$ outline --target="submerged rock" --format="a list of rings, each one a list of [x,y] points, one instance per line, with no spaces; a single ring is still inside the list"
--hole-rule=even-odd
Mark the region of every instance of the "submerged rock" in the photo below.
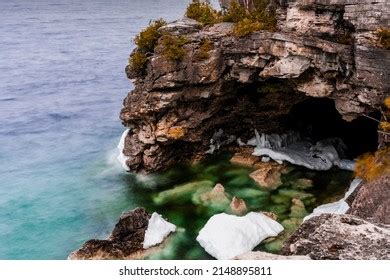
[[[268,237],[276,236],[283,231],[283,227],[275,221],[261,213],[250,212],[246,216],[240,217],[223,213],[212,216],[200,231],[196,239],[203,248],[212,256],[218,259],[230,259],[236,256],[250,251]]]
[[[287,255],[306,255],[313,259],[333,259],[344,260],[349,259],[353,260],[364,259],[370,260],[375,259],[381,259],[385,260],[390,259],[390,227],[383,225],[370,223],[357,217],[350,215],[345,215],[324,214],[312,218],[304,222],[299,228],[285,243],[282,250],[282,254]]]
[[[295,180],[290,183],[290,184],[292,187],[292,188],[300,190],[305,190],[313,187],[313,180],[305,178],[301,178],[296,180]]]
[[[105,240],[99,240],[93,239],[85,242],[81,248],[73,252],[69,255],[68,259],[73,260],[83,260],[102,259],[106,260],[123,259],[140,259],[162,248],[160,247],[151,247],[161,243],[168,236],[170,232],[174,231],[175,226],[163,220],[157,213],[149,214],[142,208],[137,208],[126,213],[122,214],[118,222],[115,226],[110,236]],[[148,251],[144,249],[149,248]]]
[[[192,197],[194,193],[200,190],[210,190],[215,184],[211,181],[206,180],[204,181],[193,182],[177,186],[171,189],[164,191],[160,192],[158,195],[153,198],[154,203],[158,205],[162,205],[171,202],[175,200],[187,201],[191,201]]]
[[[220,184],[219,183],[215,185],[213,189],[200,189],[193,194],[192,198],[192,202],[195,204],[204,206],[210,208],[211,210],[218,211],[224,211],[229,207],[230,201],[230,200],[225,192],[225,191],[224,187]]]

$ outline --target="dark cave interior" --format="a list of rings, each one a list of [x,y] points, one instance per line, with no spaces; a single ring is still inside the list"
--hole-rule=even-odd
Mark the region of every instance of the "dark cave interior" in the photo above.
[[[367,152],[376,151],[378,144],[378,136],[377,132],[378,126],[377,122],[364,116],[359,117],[350,122],[344,120],[335,107],[334,100],[327,98],[311,98],[294,105],[285,119],[285,124],[289,129],[301,132],[302,137],[306,137],[315,142],[323,139],[336,137],[341,138],[346,145],[348,149],[346,154],[348,158],[353,159],[362,154]],[[380,119],[380,112],[374,112],[369,116],[376,119]]]

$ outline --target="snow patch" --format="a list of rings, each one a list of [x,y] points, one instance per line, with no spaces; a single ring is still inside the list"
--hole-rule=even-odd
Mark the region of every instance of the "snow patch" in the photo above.
[[[128,134],[130,130],[131,129],[126,129],[123,133],[117,147],[119,151],[119,156],[118,154],[117,159],[121,164],[121,165],[126,171],[130,171],[130,168],[127,166],[126,161],[130,158],[126,156],[125,156],[123,152],[125,143],[125,139]]]
[[[148,224],[147,230],[145,231],[145,235],[143,244],[143,248],[146,249],[161,243],[171,232],[175,232],[177,227],[173,224],[168,222],[164,219],[158,213],[154,212],[151,217]]]
[[[340,138],[331,138],[319,141],[314,145],[307,141],[301,140],[299,133],[294,132],[290,132],[281,135],[275,134],[268,135],[263,133],[259,134],[257,130],[255,130],[255,137],[249,140],[246,145],[254,146],[255,147],[253,155],[271,158],[277,162],[281,163],[284,161],[297,165],[303,166],[310,169],[317,170],[328,170],[337,165],[341,169],[354,170],[354,162],[349,160],[341,159],[344,155],[346,147]],[[244,145],[245,143],[240,140],[237,144]]]
[[[284,230],[283,226],[277,222],[263,214],[259,213],[251,212],[242,217],[240,217],[223,213],[212,216],[201,230],[197,238],[196,239],[203,248],[212,256],[218,259],[230,259],[238,255],[251,251],[265,239],[269,237],[274,237]]]
[[[303,221],[305,221],[313,217],[318,216],[322,214],[344,214],[348,211],[350,207],[346,201],[346,200],[356,189],[362,181],[362,180],[357,178],[352,181],[348,190],[345,194],[343,198],[338,201],[331,203],[321,205],[315,208],[312,213],[304,217]]]

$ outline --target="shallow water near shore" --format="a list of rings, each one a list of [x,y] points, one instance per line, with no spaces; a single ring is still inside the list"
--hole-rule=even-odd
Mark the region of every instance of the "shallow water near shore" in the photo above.
[[[175,259],[195,259],[210,258],[196,243],[195,238],[198,230],[213,213],[187,199],[178,200],[164,205],[156,205],[153,199],[159,192],[184,183],[202,180],[223,183],[230,195],[244,196],[246,190],[260,190],[248,177],[250,170],[229,164],[227,155],[216,157],[196,166],[180,166],[166,172],[147,177],[127,174],[116,160],[117,152],[116,147],[123,129],[118,118],[123,99],[132,86],[125,76],[124,69],[130,52],[133,47],[131,40],[151,19],[163,16],[169,20],[180,17],[189,1],[177,0],[128,0],[108,1],[100,0],[78,1],[63,0],[49,1],[10,0],[0,2],[0,122],[0,259],[66,259],[69,253],[82,245],[86,240],[94,238],[103,239],[109,234],[122,212],[141,206],[151,212],[157,211],[186,231],[179,233],[168,248],[150,258]],[[306,191],[316,196],[316,201],[307,205],[307,211],[327,200],[331,196],[335,199],[342,195],[349,182],[351,173],[342,171],[335,171],[315,173],[297,169],[298,176],[311,177],[316,186]],[[280,219],[287,219],[290,211],[288,202],[274,203],[270,194],[263,193],[262,199],[251,196],[248,191],[246,201],[252,211],[262,210],[278,212]],[[273,252],[271,247],[260,248]]]
[[[155,175],[137,184],[131,183],[133,198],[142,202],[142,206],[150,212],[155,211],[161,214],[171,222],[177,225],[179,229],[173,236],[165,249],[150,256],[149,259],[207,259],[211,258],[200,246],[196,241],[197,234],[211,216],[217,213],[225,212],[230,213],[229,209],[223,210],[219,208],[199,203],[196,198],[196,191],[170,193],[171,197],[167,196],[165,191],[170,190],[199,181],[198,189],[203,187],[207,189],[220,182],[225,188],[225,192],[230,199],[234,196],[241,198],[245,201],[249,211],[265,211],[277,214],[277,220],[283,224],[286,230],[277,240],[260,245],[256,250],[278,253],[281,243],[298,227],[303,217],[312,211],[316,206],[326,203],[335,201],[342,197],[352,178],[352,173],[347,171],[335,170],[317,172],[299,167],[292,167],[288,174],[282,175],[283,185],[275,190],[270,191],[257,185],[249,176],[253,169],[234,165],[229,162],[231,154],[225,153],[210,158],[195,165],[181,165],[164,172]],[[302,190],[296,183],[298,179],[308,179],[313,182],[312,186]],[[305,208],[293,207],[292,198],[299,198],[304,204]],[[161,193],[164,193],[163,200]]]

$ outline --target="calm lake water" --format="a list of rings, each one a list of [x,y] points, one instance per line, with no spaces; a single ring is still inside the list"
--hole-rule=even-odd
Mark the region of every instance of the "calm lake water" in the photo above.
[[[151,258],[210,258],[195,242],[195,236],[213,212],[203,205],[196,205],[188,196],[157,206],[153,200],[160,191],[182,183],[208,180],[211,185],[221,181],[229,193],[246,199],[248,206],[251,210],[266,210],[278,213],[280,220],[289,219],[292,189],[289,182],[301,177],[312,179],[316,185],[307,197],[307,210],[328,199],[329,194],[339,196],[350,181],[349,172],[321,174],[298,170],[286,180],[286,186],[272,194],[261,191],[248,177],[250,170],[231,166],[225,156],[197,166],[176,168],[165,173],[147,178],[138,178],[123,171],[116,160],[117,152],[116,146],[124,129],[118,118],[123,99],[132,86],[124,73],[129,53],[133,47],[132,38],[152,19],[163,17],[169,20],[181,17],[189,0],[55,0],[51,1],[9,0],[0,3],[0,259],[64,259],[84,242],[92,238],[105,238],[110,232],[121,213],[142,205],[149,211],[158,211],[182,228],[186,228],[186,232],[178,234],[169,248]],[[311,195],[315,196],[316,202],[311,201]]]

